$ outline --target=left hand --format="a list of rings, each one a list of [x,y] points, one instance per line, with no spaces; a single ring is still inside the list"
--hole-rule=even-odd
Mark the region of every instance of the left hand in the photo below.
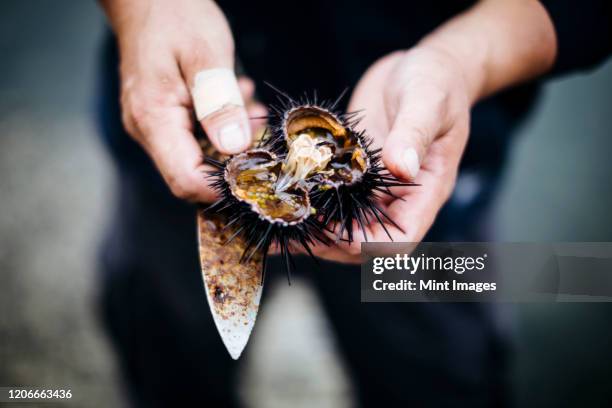
[[[554,25],[545,7],[537,0],[481,0],[465,11],[453,17],[422,39],[417,46],[406,52],[397,52],[382,58],[371,66],[357,85],[349,105],[349,111],[364,109],[364,118],[361,125],[373,137],[375,146],[383,148],[383,162],[391,173],[401,179],[414,181],[421,186],[398,188],[393,192],[404,200],[381,197],[381,204],[387,213],[399,226],[385,225],[394,241],[417,242],[422,239],[433,223],[438,212],[453,191],[461,157],[466,145],[469,132],[469,114],[471,106],[478,100],[500,90],[534,78],[548,71],[554,63],[557,52],[557,41]],[[360,248],[364,238],[356,224],[353,228],[355,241],[351,244],[342,242],[330,247],[318,245],[314,252],[320,257],[343,262],[359,262]],[[390,241],[383,228],[374,221],[367,226],[368,239],[373,242]]]
[[[385,226],[396,242],[419,242],[432,225],[438,212],[453,191],[461,157],[468,139],[470,111],[472,100],[462,69],[452,56],[436,48],[418,47],[405,52],[398,52],[385,56],[372,65],[359,82],[350,100],[348,111],[362,110],[364,117],[359,126],[367,131],[374,141],[374,147],[383,147],[383,163],[391,173],[401,180],[413,181],[421,186],[399,187],[393,189],[394,194],[402,198],[380,197],[380,204],[388,215],[398,224],[401,229],[385,221]],[[361,243],[366,240],[357,223],[354,227],[354,240],[351,244],[341,241],[334,246],[317,245],[313,251],[318,257],[341,262],[360,262]],[[388,242],[389,238],[382,227],[375,221],[366,226],[369,242]]]

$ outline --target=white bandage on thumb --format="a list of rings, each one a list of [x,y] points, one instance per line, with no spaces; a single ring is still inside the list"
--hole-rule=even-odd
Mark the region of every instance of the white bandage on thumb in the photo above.
[[[200,71],[195,75],[192,97],[197,117],[201,122],[209,138],[216,148],[223,153],[230,154],[237,153],[246,149],[250,146],[251,142],[250,128],[242,96],[233,70],[226,68],[214,68]]]

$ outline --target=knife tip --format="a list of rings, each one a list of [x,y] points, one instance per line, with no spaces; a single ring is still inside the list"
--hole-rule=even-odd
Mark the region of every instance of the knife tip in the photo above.
[[[238,360],[247,345],[254,322],[254,317],[246,322],[246,324],[238,324],[234,321],[228,321],[215,316],[215,320],[220,333],[223,344],[233,360]]]
[[[249,337],[242,339],[244,338],[237,338],[233,341],[226,337],[223,340],[227,350],[233,360],[238,360],[246,346]]]

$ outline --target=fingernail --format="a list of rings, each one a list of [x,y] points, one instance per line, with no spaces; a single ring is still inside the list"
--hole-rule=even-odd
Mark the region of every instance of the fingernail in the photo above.
[[[402,154],[402,158],[403,166],[409,175],[413,180],[417,175],[420,169],[419,159],[416,150],[413,148],[407,148]]]
[[[248,137],[242,126],[237,123],[233,123],[222,126],[218,133],[218,139],[223,149],[224,149],[229,153],[237,153],[247,148],[249,142]]]

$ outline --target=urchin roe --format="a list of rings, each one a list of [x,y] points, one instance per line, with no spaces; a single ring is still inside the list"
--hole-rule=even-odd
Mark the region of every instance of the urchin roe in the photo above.
[[[275,162],[265,163],[257,158],[247,158],[237,166],[238,173],[235,178],[235,184],[232,189],[233,194],[239,199],[255,206],[257,212],[266,217],[276,220],[281,220],[288,223],[303,220],[310,212],[310,207],[305,191],[298,189],[291,189],[281,192],[276,191],[276,183],[280,169],[280,163]]]
[[[319,173],[325,169],[333,156],[332,147],[314,132],[319,128],[312,128],[309,132],[305,131],[301,132],[292,139],[286,158],[281,169],[281,173],[276,187],[276,191],[285,191],[290,188],[296,186],[304,186],[303,182],[313,175]]]
[[[359,144],[357,136],[352,131],[334,135],[331,130],[319,127],[305,129],[299,132],[299,137],[306,135],[315,141],[316,146],[328,146],[332,153],[332,156],[325,166],[316,171],[317,178],[323,183],[320,188],[326,189],[326,183],[335,184],[341,183],[350,184],[360,180],[367,169],[367,156],[365,151]],[[292,145],[297,140],[298,136],[291,134]]]

